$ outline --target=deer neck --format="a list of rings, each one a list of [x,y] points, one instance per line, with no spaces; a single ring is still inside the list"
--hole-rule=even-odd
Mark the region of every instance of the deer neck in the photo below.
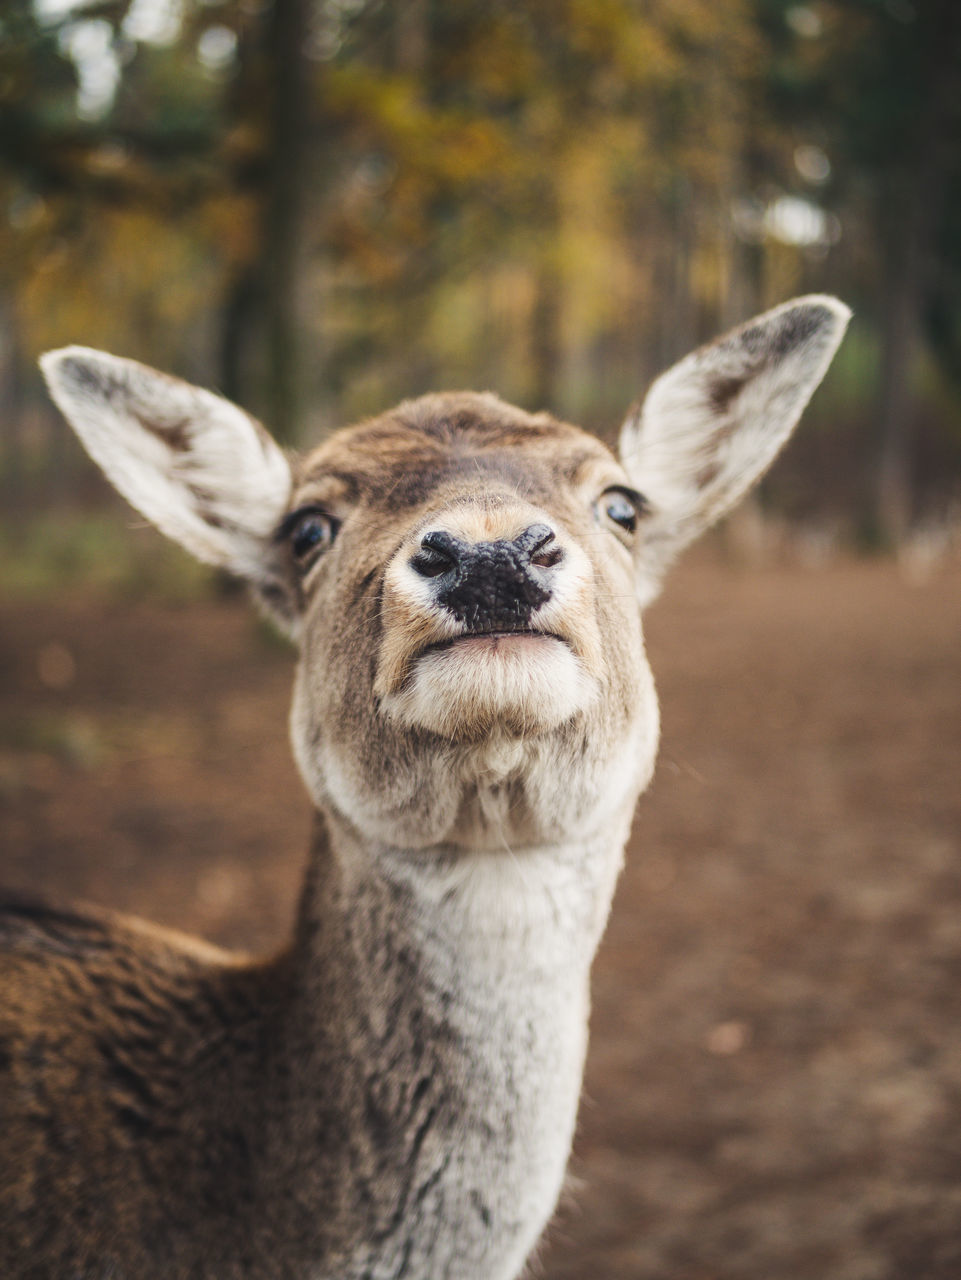
[[[398,956],[384,954],[389,945],[416,959],[427,985],[481,999],[481,988],[497,1000],[502,984],[512,991],[522,982],[538,987],[565,986],[576,972],[585,978],[607,917],[630,822],[627,806],[614,818],[572,840],[531,846],[467,849],[455,842],[412,849],[364,839],[347,821],[316,812],[308,870],[300,904],[296,945],[298,964],[308,989],[344,969],[352,975],[351,999],[356,1005],[368,980],[373,998],[394,982],[406,989],[405,978],[391,978]]]
[[[496,1278],[516,1275],[551,1211],[561,1187],[576,1114],[586,1042],[589,968],[609,907],[628,821],[569,846],[473,853],[449,846],[428,851],[369,847],[345,824],[318,816],[294,951],[296,1002],[287,1061],[299,1064],[298,1094],[317,1095],[315,1135],[299,1121],[292,1147],[315,1141],[322,1179],[356,1178],[373,1217],[357,1239],[346,1224],[337,1238],[338,1276],[388,1273],[404,1259],[410,1274]],[[341,1133],[349,1151],[332,1151],[330,1133]]]

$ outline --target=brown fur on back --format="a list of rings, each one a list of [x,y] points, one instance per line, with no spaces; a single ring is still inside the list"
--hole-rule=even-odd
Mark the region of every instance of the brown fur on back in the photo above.
[[[156,1276],[187,1276],[181,1240],[195,1239],[198,1229],[214,1243],[219,1220],[233,1237],[256,1193],[257,1145],[265,1086],[271,1076],[268,1009],[279,1007],[285,966],[211,963],[204,947],[175,948],[169,937],[105,913],[61,910],[36,901],[6,896],[0,900],[0,967],[4,996],[0,1012],[0,1128],[5,1166],[16,1174],[0,1181],[0,1274],[7,1280],[33,1277],[112,1276],[146,1280],[142,1249],[156,1259]],[[114,1240],[114,1249],[103,1256],[103,1240]]]

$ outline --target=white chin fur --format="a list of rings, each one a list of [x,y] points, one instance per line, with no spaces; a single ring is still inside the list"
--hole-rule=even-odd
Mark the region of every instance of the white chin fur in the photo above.
[[[428,651],[418,659],[402,689],[384,698],[383,710],[399,723],[433,732],[453,740],[473,739],[497,727],[518,733],[554,729],[588,706],[596,695],[596,685],[572,651],[563,642],[550,637],[506,636],[463,639],[446,648]]]

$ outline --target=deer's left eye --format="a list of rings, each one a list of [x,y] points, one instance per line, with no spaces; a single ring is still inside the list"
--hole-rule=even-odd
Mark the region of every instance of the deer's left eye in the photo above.
[[[620,487],[611,487],[602,494],[597,505],[599,511],[608,520],[629,534],[633,534],[636,530],[638,521],[645,508],[644,498],[635,491]]]

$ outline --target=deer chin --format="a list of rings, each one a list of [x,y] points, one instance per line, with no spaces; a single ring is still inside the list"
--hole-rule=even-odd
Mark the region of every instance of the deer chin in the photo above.
[[[598,685],[571,647],[558,636],[539,632],[496,632],[464,635],[429,647],[416,657],[402,686],[382,699],[382,709],[389,718],[402,726],[430,731],[452,741],[475,741],[494,732],[523,735],[554,730],[589,708],[598,695]]]

